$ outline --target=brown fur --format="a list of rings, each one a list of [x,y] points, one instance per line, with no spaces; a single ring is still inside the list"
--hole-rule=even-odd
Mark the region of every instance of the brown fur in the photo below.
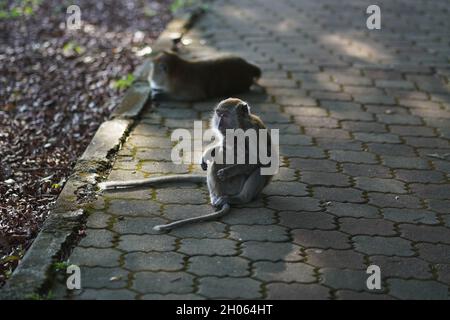
[[[156,92],[160,91],[166,94],[170,99],[186,101],[196,101],[203,100],[214,97],[220,97],[248,91],[255,80],[261,76],[261,70],[256,66],[239,57],[233,56],[226,56],[213,59],[199,60],[187,60],[180,57],[174,53],[165,51],[153,59],[153,70],[150,77],[153,85],[157,84]]]

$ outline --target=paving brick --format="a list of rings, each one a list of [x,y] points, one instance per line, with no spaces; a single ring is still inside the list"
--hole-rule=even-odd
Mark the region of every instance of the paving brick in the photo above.
[[[107,267],[119,267],[119,262],[120,252],[114,249],[92,248],[84,248],[76,247],[69,258],[69,262],[76,265],[81,266],[90,266],[94,267],[98,266]]]
[[[159,293],[163,294],[174,293],[179,294],[192,293],[194,290],[193,276],[184,272],[152,272],[145,271],[135,273],[132,288],[141,293]]]
[[[218,222],[215,221],[211,222],[207,222],[183,226],[183,228],[179,228],[173,229],[170,232],[171,235],[182,238],[207,238],[216,239],[225,237],[225,228],[226,228],[225,224]]]
[[[325,213],[319,212],[307,212],[287,211],[283,211],[278,214],[280,224],[290,228],[309,229],[318,229],[327,230],[336,229],[334,222],[333,216]]]
[[[428,127],[413,126],[391,125],[389,127],[391,133],[397,134],[403,136],[420,136],[424,137],[429,136],[434,136],[436,135],[433,129]]]
[[[276,281],[281,282],[290,282],[311,283],[316,281],[314,274],[314,268],[306,264],[299,262],[276,262],[263,261],[259,262],[255,262],[253,265],[254,274],[255,278],[262,280],[266,282],[272,282]]]
[[[110,200],[107,212],[113,214],[121,216],[150,216],[153,214],[160,214],[160,204],[153,201],[145,200]]]
[[[348,289],[358,291],[368,290],[366,284],[367,279],[369,276],[365,271],[359,270],[346,270],[334,268],[323,268],[319,270],[320,274],[320,283],[335,289]]]
[[[434,212],[428,210],[414,209],[391,208],[383,209],[383,215],[386,219],[397,222],[419,223],[426,224],[438,224],[439,222]]]
[[[171,203],[194,204],[202,204],[207,203],[207,196],[205,192],[198,189],[176,188],[178,189],[172,188],[165,188],[163,189],[158,189],[156,197],[157,201],[164,203]]]
[[[355,151],[350,151],[330,150],[330,158],[339,162],[347,162],[360,163],[375,164],[378,162],[373,154],[367,152]]]
[[[273,181],[292,181],[297,180],[296,173],[294,169],[280,167],[278,173],[273,177]]]
[[[367,235],[377,235],[384,236],[395,235],[396,233],[394,230],[394,224],[391,222],[383,219],[349,218],[341,218],[337,221],[339,221],[340,230],[349,234],[354,235],[358,235],[362,234]]]
[[[323,149],[316,147],[310,147],[304,146],[300,147],[296,146],[281,146],[280,150],[280,154],[285,156],[288,157],[296,157],[307,158],[322,159],[326,157]]]
[[[188,270],[192,273],[201,276],[214,276],[241,277],[250,275],[250,269],[248,260],[238,257],[228,257],[216,256],[212,257],[208,256],[196,256],[189,258],[188,264]]]
[[[237,252],[237,243],[234,241],[226,239],[182,239],[178,251],[186,254],[190,256],[195,255],[235,255]]]
[[[380,267],[381,276],[383,280],[384,279],[392,277],[396,277],[406,279],[410,278],[421,279],[431,279],[432,275],[430,271],[430,268],[428,263],[420,259],[411,257],[412,258],[398,257],[372,256],[368,259],[370,259],[371,263],[376,265]]]
[[[433,266],[438,276],[438,280],[446,284],[449,284],[450,282],[450,265],[440,264],[438,264]]]
[[[288,237],[287,233],[287,229],[283,227],[274,225],[266,226],[250,225],[235,225],[230,227],[230,238],[241,241],[246,241],[250,240],[259,241],[275,241],[273,242],[282,241],[287,241]]]
[[[341,124],[342,128],[353,132],[362,132],[383,133],[387,132],[386,125],[382,123],[370,122],[355,121],[345,120],[347,121],[342,121]]]
[[[349,239],[347,235],[341,232],[336,231],[314,230],[298,229],[294,229],[291,233],[293,237],[293,242],[303,247],[308,248],[321,248],[326,249],[330,248],[339,249],[346,249],[350,248]]]
[[[370,133],[356,132],[358,133],[354,133],[355,140],[356,139],[365,142],[369,142],[388,143],[400,143],[401,141],[398,135],[393,134],[389,133]]]
[[[447,198],[450,194],[450,185],[448,184],[411,184],[410,187],[413,192],[419,196],[428,199],[447,199]]]
[[[349,178],[345,175],[337,173],[328,173],[312,172],[302,171],[300,181],[313,185],[336,186],[341,187],[350,186]]]
[[[307,197],[303,197],[285,196],[284,197],[278,196],[271,196],[267,198],[268,202],[268,207],[277,210],[282,210],[311,211],[318,211],[322,209],[319,206],[320,204],[318,200]]]
[[[80,268],[82,279],[81,284],[82,288],[108,288],[113,289],[124,288],[127,286],[128,278],[128,272],[122,269],[117,268],[87,267]]]
[[[94,228],[103,229],[107,227],[110,219],[112,219],[110,215],[99,212],[95,212],[91,214],[90,214],[86,223],[87,228]]]
[[[278,243],[274,242],[251,241],[247,241],[242,244],[242,251],[241,256],[250,259],[254,261],[264,260],[273,261],[300,261],[304,259],[300,251],[300,247],[287,242]]]
[[[342,163],[342,169],[344,173],[350,175],[354,177],[372,177],[385,178],[389,178],[393,177],[390,169],[383,166],[377,165],[358,164],[348,163]]]
[[[396,299],[388,295],[380,293],[358,292],[353,291],[349,290],[337,290],[335,294],[338,300],[394,300]]]
[[[159,234],[159,232],[152,229],[154,226],[166,223],[166,221],[160,218],[144,218],[138,217],[134,218],[126,217],[114,223],[113,230],[118,233],[123,234]]]
[[[423,243],[419,243],[414,246],[418,249],[420,257],[425,260],[433,263],[437,263],[450,264],[450,245],[438,244]]]
[[[448,288],[444,285],[435,281],[404,280],[400,279],[389,279],[388,283],[390,290],[390,294],[401,299],[416,300],[433,300],[437,299],[441,300],[443,299],[448,300]]]
[[[434,183],[439,183],[444,182],[445,178],[444,174],[441,172],[429,170],[405,170],[397,169],[395,171],[396,177],[400,180],[407,182],[411,182]]]
[[[170,252],[150,252],[146,253],[142,252],[134,252],[125,254],[124,258],[125,264],[125,268],[134,271],[178,271],[182,269],[184,265],[183,261],[184,255],[178,253]]]
[[[261,283],[260,282],[250,278],[226,278],[208,277],[200,278],[198,288],[199,288],[198,293],[208,298],[213,299],[256,299],[261,298],[262,294],[260,288]]]
[[[339,217],[353,217],[376,218],[380,217],[379,210],[375,207],[368,205],[364,204],[360,204],[344,203],[334,202],[329,205],[326,210],[332,214]]]
[[[364,261],[364,257],[362,254],[355,252],[351,250],[339,250],[329,249],[325,250],[313,249],[306,250],[307,261],[308,263],[318,267],[348,268],[351,269],[365,269]]]
[[[154,235],[146,235],[121,235],[118,242],[117,248],[128,252],[139,251],[145,252],[156,251],[171,251],[175,249],[175,242],[176,238],[166,235],[160,235],[162,234]]]
[[[352,238],[352,239],[355,244],[355,248],[360,252],[370,255],[380,254],[384,255],[393,256],[410,256],[414,255],[410,242],[404,239],[396,237],[366,236],[356,236]]]
[[[405,186],[403,182],[397,180],[391,179],[370,178],[366,177],[360,177],[355,179],[356,181],[356,187],[363,190],[367,191],[386,192],[402,194],[402,193],[406,193]]]
[[[136,297],[136,293],[132,291],[123,289],[119,290],[113,290],[103,289],[99,290],[91,289],[86,289],[76,298],[83,300],[131,300]]]
[[[423,206],[419,198],[413,196],[407,195],[403,195],[391,194],[371,192],[368,195],[370,204],[381,207],[404,208],[422,208]]]
[[[346,201],[348,202],[361,203],[365,201],[362,197],[362,192],[358,190],[351,188],[343,188],[321,187],[314,187],[313,190],[314,197],[324,201],[335,201],[342,202]]]
[[[450,244],[450,229],[440,226],[410,225],[412,224],[400,224],[399,227],[401,232],[404,237],[411,240],[416,242],[420,242],[441,243]]]
[[[329,298],[329,290],[325,287],[315,284],[303,284],[295,283],[291,284],[281,283],[272,283],[267,285],[267,298],[271,300],[321,300]]]
[[[84,232],[86,232],[86,236],[80,241],[79,245],[82,247],[91,247],[104,248],[108,248],[113,246],[113,241],[114,235],[111,231],[105,230],[88,229]]]
[[[414,157],[416,156],[415,152],[413,148],[405,145],[394,144],[378,143],[368,143],[368,150],[373,153],[380,155],[393,156],[407,156]]]
[[[291,158],[289,159],[290,165],[290,167],[307,171],[322,172],[337,172],[337,163],[333,161],[327,160],[320,160]]]
[[[308,195],[308,193],[306,189],[306,184],[305,184],[298,182],[273,182],[270,184],[264,189],[263,193],[267,195],[291,196],[304,196]]]

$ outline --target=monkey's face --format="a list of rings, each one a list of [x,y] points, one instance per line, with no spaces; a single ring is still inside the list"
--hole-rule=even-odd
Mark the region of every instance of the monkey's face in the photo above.
[[[223,101],[216,107],[212,120],[212,127],[217,130],[223,135],[225,135],[227,129],[236,129],[240,128],[243,118],[249,116],[249,109],[247,103],[239,99],[230,98]]]
[[[158,91],[168,91],[169,85],[169,79],[170,57],[165,51],[155,57],[152,62],[152,68],[150,74],[151,89]]]

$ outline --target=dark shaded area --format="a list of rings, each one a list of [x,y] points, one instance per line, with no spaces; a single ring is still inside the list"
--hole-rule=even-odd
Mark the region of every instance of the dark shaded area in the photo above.
[[[30,1],[33,11],[26,16],[0,18],[0,224],[0,286],[14,268],[36,235],[63,186],[76,160],[82,153],[94,134],[99,124],[106,119],[122,95],[125,86],[112,86],[113,81],[130,74],[142,59],[137,52],[152,44],[171,17],[170,0],[144,1],[135,0],[125,1],[108,0],[102,1],[68,1],[46,0],[42,1]],[[65,29],[66,8],[74,3],[81,8],[82,29],[69,31]],[[10,12],[20,1],[9,1],[0,5],[1,12]]]

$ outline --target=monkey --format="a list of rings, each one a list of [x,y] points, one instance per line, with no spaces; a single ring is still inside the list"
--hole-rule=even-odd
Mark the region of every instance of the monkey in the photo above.
[[[216,131],[219,139],[206,149],[202,156],[201,165],[202,170],[207,171],[206,175],[187,174],[156,177],[142,180],[102,182],[99,186],[101,190],[154,186],[164,183],[177,182],[206,182],[209,192],[211,204],[218,210],[209,214],[177,221],[168,224],[155,226],[154,230],[169,230],[190,223],[217,219],[225,215],[229,212],[232,205],[248,203],[258,196],[271,180],[274,174],[262,174],[261,168],[268,165],[260,162],[248,163],[249,153],[247,146],[250,142],[246,140],[245,147],[245,164],[227,164],[225,160],[227,150],[234,149],[234,157],[244,150],[237,148],[236,144],[228,138],[227,129],[242,129],[244,133],[251,129],[255,129],[259,140],[259,129],[266,129],[265,125],[259,117],[251,113],[249,105],[245,101],[235,98],[229,98],[220,102],[216,107],[209,125]],[[267,149],[270,153],[272,159],[278,160],[277,150],[273,150],[270,136],[267,135]]]
[[[152,92],[151,96],[153,100],[159,100],[166,99],[191,102],[204,100],[215,97],[221,97],[234,94],[238,94],[249,90],[250,86],[261,76],[261,71],[259,67],[250,63],[239,57],[230,55],[216,58],[197,60],[190,60],[184,59],[175,53],[167,50],[156,55],[152,60],[152,67],[149,76]]]

